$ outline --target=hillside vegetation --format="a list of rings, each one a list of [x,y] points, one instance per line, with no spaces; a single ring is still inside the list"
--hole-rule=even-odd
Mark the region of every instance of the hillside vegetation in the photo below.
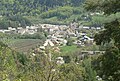
[[[19,26],[23,27],[31,25],[40,23],[57,24],[65,24],[67,25],[71,23],[72,22],[77,22],[83,25],[90,26],[95,26],[95,27],[103,25],[104,22],[107,22],[111,20],[111,18],[115,18],[114,17],[113,15],[108,18],[105,17],[107,16],[99,15],[90,15],[90,12],[85,10],[84,8],[84,4],[85,0],[43,0],[21,0],[3,0],[1,1],[0,2],[0,16],[1,14],[0,21],[0,29],[7,29],[7,27],[19,27]],[[119,15],[120,14],[116,15],[119,16]],[[101,13],[100,10],[99,12]]]
[[[1,30],[3,28],[5,29],[10,26],[11,27],[16,27],[20,26],[24,27],[28,25],[31,25],[40,23],[57,24],[67,24],[67,25],[71,23],[72,22],[77,22],[83,25],[92,26],[99,26],[103,25],[104,22],[108,22],[112,19],[116,19],[115,18],[114,14],[107,18],[107,15],[90,15],[90,12],[85,10],[84,8],[84,4],[85,0],[1,0],[0,3],[0,26]],[[120,18],[119,13],[115,16]],[[97,12],[99,10],[97,10],[93,12]],[[102,13],[101,11],[98,12]]]
[[[68,24],[75,21],[85,21],[84,18],[87,14],[87,13],[84,9],[82,5],[84,1],[85,0],[44,0],[46,1],[40,0],[9,0],[3,0],[1,1],[0,2],[0,13],[1,17],[0,18],[0,28],[4,28],[5,29],[10,26],[11,27],[16,27],[20,26],[25,27],[27,25],[31,25],[40,23],[57,24]],[[87,21],[89,19],[88,17]]]
[[[50,9],[56,8],[56,7],[68,5],[71,6],[80,6],[80,4],[85,0],[4,0],[0,1],[0,3],[1,7],[0,5],[1,9],[0,10],[0,15],[8,15],[6,16],[11,15],[17,15],[15,14],[24,15],[28,15],[26,16],[31,15],[38,15],[43,12],[48,11]]]

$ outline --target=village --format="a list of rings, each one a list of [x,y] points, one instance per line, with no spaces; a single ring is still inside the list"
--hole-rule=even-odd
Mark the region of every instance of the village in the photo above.
[[[13,34],[18,34],[22,35],[26,34],[31,35],[36,33],[42,30],[48,33],[47,38],[45,42],[50,42],[52,43],[50,44],[51,46],[58,45],[66,45],[68,41],[65,39],[71,38],[76,39],[76,38],[79,40],[74,40],[74,42],[72,43],[76,44],[81,45],[81,46],[86,44],[83,43],[88,42],[89,44],[91,43],[92,45],[93,41],[93,34],[92,30],[95,30],[96,32],[102,29],[100,28],[102,27],[92,27],[84,26],[80,25],[80,26],[76,23],[71,23],[71,24],[67,26],[68,25],[58,25],[44,24],[40,24],[32,26],[26,26],[25,28],[21,27],[14,28],[12,27],[8,27],[8,29],[0,29],[1,34],[2,33]],[[45,45],[48,43],[44,44],[44,46],[47,46]],[[91,31],[92,32],[87,32],[87,31]]]
[[[14,35],[18,34],[22,36],[27,34],[28,35],[33,35],[40,32],[45,32],[47,33],[46,38],[42,43],[43,44],[36,43],[36,47],[34,47],[30,48],[26,47],[30,45],[24,46],[27,44],[20,46],[22,49],[27,50],[24,47],[28,48],[30,51],[31,50],[29,53],[25,53],[24,51],[24,54],[30,54],[30,59],[34,60],[34,58],[39,57],[44,58],[44,62],[47,58],[47,61],[50,63],[54,63],[58,66],[60,66],[64,64],[68,64],[73,61],[78,65],[82,63],[83,63],[86,58],[95,58],[93,57],[98,56],[105,53],[105,51],[96,50],[96,47],[94,48],[96,45],[94,41],[94,37],[95,33],[100,32],[98,31],[104,30],[100,27],[91,27],[80,25],[76,23],[72,23],[69,25],[58,25],[44,24],[40,24],[32,26],[26,26],[26,28],[20,27],[16,28],[10,27],[8,27],[8,29],[0,30],[1,33],[10,34],[8,35],[16,34]],[[102,78],[98,76],[96,76],[96,80],[97,79],[100,81],[102,81]],[[50,70],[55,72],[57,70],[53,68]],[[11,48],[14,50],[17,50],[15,49]]]
[[[101,27],[91,27],[80,25],[79,24],[74,22],[69,25],[58,25],[44,24],[40,24],[32,26],[26,26],[25,28],[19,27],[15,28],[11,27],[7,27],[9,28],[5,30],[0,30],[0,32],[10,34],[18,34],[23,35],[25,34],[32,35],[41,31],[47,32],[48,34],[46,38],[46,39],[43,44],[38,47],[35,48],[32,54],[34,57],[38,52],[45,53],[47,48],[47,50],[52,50],[52,53],[61,53],[61,49],[59,49],[63,46],[69,46],[74,45],[79,48],[81,48],[87,46],[91,46],[95,44],[94,42],[93,35],[94,37],[94,32],[92,31],[96,31],[95,33],[100,30],[101,30]],[[89,51],[85,50],[87,51],[81,51],[82,53],[80,56],[84,58],[86,53],[91,55],[97,53],[99,53],[99,51],[93,52],[94,51]],[[60,56],[55,59],[57,59],[57,63],[60,64],[66,63],[64,62],[64,58]],[[52,56],[50,51],[48,54],[47,54],[50,60],[52,60]]]

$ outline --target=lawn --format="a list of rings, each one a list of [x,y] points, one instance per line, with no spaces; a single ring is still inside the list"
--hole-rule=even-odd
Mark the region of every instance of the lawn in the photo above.
[[[94,50],[98,51],[99,50],[98,46],[94,45],[90,46],[79,47],[78,49],[77,45],[74,45],[70,46],[64,46],[60,47],[61,51],[61,55],[66,55],[74,53],[80,51],[96,51]]]
[[[64,46],[60,47],[61,51],[61,53],[65,53],[64,54],[68,53],[72,53],[80,49],[79,47],[78,49],[76,45],[71,45],[73,46]]]

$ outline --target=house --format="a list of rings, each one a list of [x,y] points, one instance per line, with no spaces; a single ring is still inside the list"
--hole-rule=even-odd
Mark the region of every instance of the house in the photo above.
[[[91,28],[87,26],[84,26],[81,28],[89,30]]]
[[[22,35],[25,34],[26,30],[27,29],[20,29],[16,31],[18,32],[17,33]]]
[[[43,46],[48,47],[46,46],[51,46],[51,47],[55,46],[53,42],[49,39],[47,39],[44,44]]]
[[[1,33],[5,33],[4,30],[0,30]]]
[[[67,40],[61,38],[57,38],[57,42],[58,41],[60,45],[66,45],[67,44]]]
[[[37,33],[33,30],[27,30],[26,33],[31,34],[31,35]]]
[[[37,33],[37,28],[39,27],[31,26],[30,27],[26,27],[26,29],[36,31]]]
[[[16,28],[8,27],[8,30],[12,31],[10,32],[13,33],[17,33],[17,29]]]
[[[26,33],[30,34],[34,34],[38,31],[38,27],[34,26],[26,26]]]
[[[58,47],[54,47],[53,50],[53,52],[60,53],[60,48]]]
[[[8,29],[4,29],[0,30],[0,32],[9,34],[16,33],[17,32],[16,28],[8,27]]]
[[[43,46],[38,47],[42,50],[45,50],[45,47]]]
[[[11,30],[4,30],[4,34],[5,33],[11,34],[12,33]]]
[[[21,27],[17,27],[17,31],[18,30],[24,29]]]
[[[56,45],[60,45],[60,42],[55,39],[51,39],[52,42]]]
[[[96,27],[97,30],[101,30],[101,27]]]
[[[63,57],[57,57],[56,59],[56,63],[59,65],[64,64],[65,63],[63,59]]]

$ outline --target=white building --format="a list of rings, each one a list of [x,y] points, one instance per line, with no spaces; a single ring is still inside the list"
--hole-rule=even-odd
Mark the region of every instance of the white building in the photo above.
[[[63,59],[63,57],[57,57],[56,59],[57,61],[55,62],[59,65],[64,64],[65,63]]]

